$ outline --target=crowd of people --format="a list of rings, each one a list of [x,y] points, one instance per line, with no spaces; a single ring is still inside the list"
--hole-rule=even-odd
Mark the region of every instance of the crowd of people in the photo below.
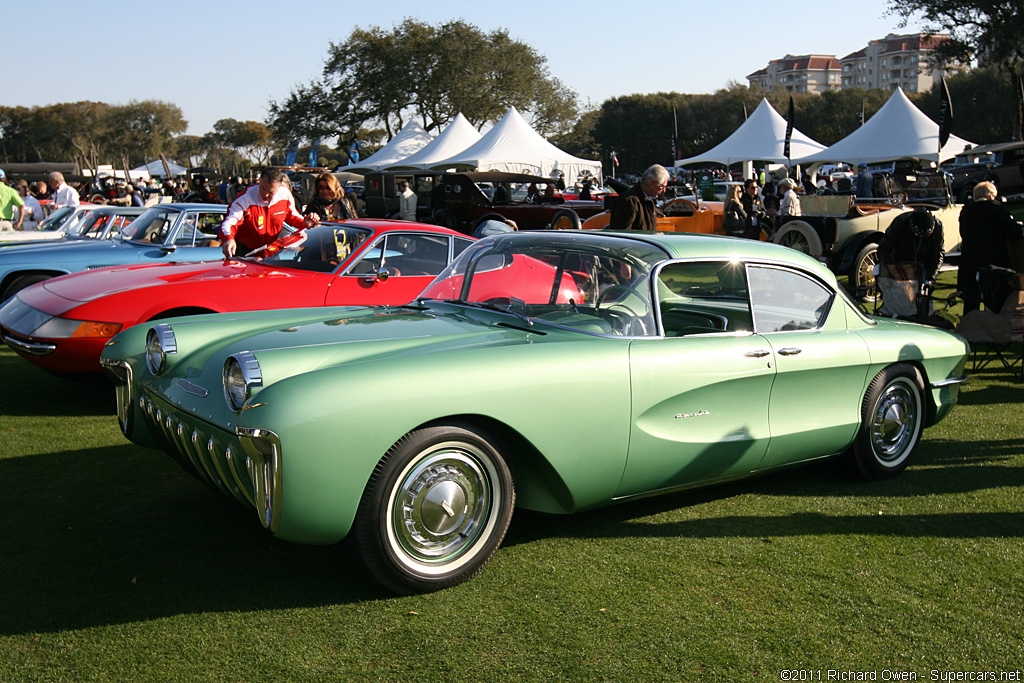
[[[47,182],[39,181],[30,182],[25,179],[9,179],[5,171],[0,168],[0,231],[27,230],[35,230],[45,217],[43,202],[52,210],[66,206],[75,206],[80,203],[79,192],[65,182],[63,174],[59,172],[50,173]]]

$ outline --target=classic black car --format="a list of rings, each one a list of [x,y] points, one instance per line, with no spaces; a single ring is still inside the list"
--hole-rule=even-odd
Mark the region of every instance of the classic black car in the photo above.
[[[954,167],[950,172],[952,176],[952,189],[957,200],[964,203],[972,199],[973,188],[978,182],[989,181],[994,183],[1003,197],[1024,194],[1024,142],[1009,142],[975,147],[960,156],[978,160],[973,163],[961,164]]]
[[[366,174],[365,181],[366,216],[379,218],[394,217],[398,209],[397,182],[406,180],[417,195],[417,220],[434,223],[469,234],[486,221],[514,222],[519,230],[578,229],[584,220],[605,210],[602,200],[565,200],[556,189],[551,196],[545,196],[544,189],[554,181],[539,176],[495,171],[446,173],[435,171],[391,171]],[[530,185],[535,185],[540,193],[536,199],[528,198],[527,191]]]

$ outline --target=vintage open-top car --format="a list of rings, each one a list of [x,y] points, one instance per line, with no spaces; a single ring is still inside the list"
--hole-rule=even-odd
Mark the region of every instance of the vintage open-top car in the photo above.
[[[779,225],[773,237],[775,242],[808,254],[828,264],[835,273],[848,276],[850,289],[862,297],[874,286],[874,269],[878,262],[877,249],[887,229],[896,217],[918,207],[928,209],[943,225],[944,250],[947,255],[958,254],[960,241],[958,220],[961,207],[955,204],[946,174],[909,170],[902,170],[888,175],[880,175],[875,188],[885,187],[883,198],[856,199],[852,194],[818,195],[805,196],[801,200],[803,216],[779,217]]]
[[[347,538],[369,575],[397,592],[435,590],[464,581],[480,571],[504,538],[514,506],[551,513],[570,513],[656,493],[718,482],[845,453],[869,480],[897,475],[909,464],[925,428],[943,418],[955,403],[968,349],[963,339],[940,329],[865,316],[845,295],[832,274],[814,259],[778,245],[717,236],[555,231],[496,235],[471,245],[410,305],[254,312],[174,319],[130,328],[110,341],[101,359],[116,384],[119,422],[124,433],[137,443],[166,450],[200,480],[255,509],[263,525],[280,539],[327,545]]]
[[[413,300],[473,239],[445,228],[411,223],[367,219],[345,223],[326,223],[298,234],[286,234],[264,254],[209,262],[119,266],[66,275],[29,286],[0,306],[0,339],[29,361],[52,373],[83,376],[103,373],[98,361],[104,343],[125,327],[162,318],[219,312],[349,304],[402,304]]]

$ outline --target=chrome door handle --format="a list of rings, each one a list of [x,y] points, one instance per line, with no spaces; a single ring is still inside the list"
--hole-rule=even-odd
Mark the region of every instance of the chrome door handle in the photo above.
[[[802,351],[802,349],[793,347],[788,347],[786,348],[779,349],[778,354],[785,356],[792,356],[800,354]]]
[[[748,351],[744,355],[749,358],[761,358],[770,355],[770,351],[761,349],[761,350]]]

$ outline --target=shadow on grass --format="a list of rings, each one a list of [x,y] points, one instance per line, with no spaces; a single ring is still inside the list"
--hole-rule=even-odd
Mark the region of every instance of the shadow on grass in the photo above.
[[[15,416],[71,416],[116,415],[114,387],[100,375],[83,382],[58,377],[37,368],[5,346],[0,346],[0,415]]]
[[[261,527],[255,513],[216,494],[184,472],[166,454],[127,445],[0,460],[0,481],[18,483],[5,492],[5,518],[0,536],[0,573],[5,579],[0,598],[0,632],[4,635],[56,631],[155,619],[183,613],[217,611],[252,611],[337,604],[391,596],[364,578],[340,547],[302,546],[275,540]]]

